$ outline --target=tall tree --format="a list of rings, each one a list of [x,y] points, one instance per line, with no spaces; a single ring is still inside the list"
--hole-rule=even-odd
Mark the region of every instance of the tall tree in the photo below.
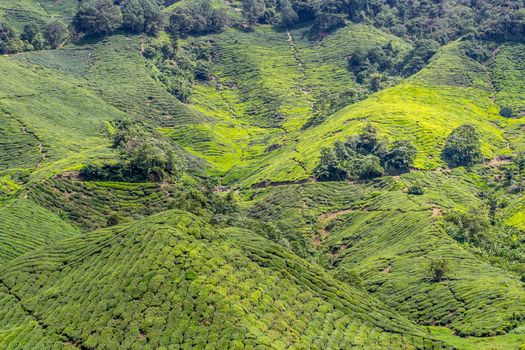
[[[47,43],[54,49],[58,47],[66,35],[67,29],[65,25],[62,22],[56,21],[49,24],[44,31],[43,35]]]
[[[262,15],[264,10],[264,6],[260,0],[242,0],[242,7],[244,16],[247,22],[250,27],[256,24]]]

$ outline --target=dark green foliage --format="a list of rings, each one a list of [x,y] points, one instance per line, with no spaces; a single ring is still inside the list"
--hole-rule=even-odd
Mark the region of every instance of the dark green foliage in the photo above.
[[[148,0],[126,0],[121,4],[122,20],[123,18],[122,28],[129,31],[137,33],[143,32],[149,35],[157,35],[163,28],[163,16],[158,6],[154,1]]]
[[[80,4],[80,8],[79,10],[73,19],[73,24],[77,32],[89,35],[103,34],[106,35],[118,29],[122,24],[122,14],[120,8],[114,4],[113,0],[85,0]]]
[[[242,0],[242,5],[243,15],[247,22],[248,26],[252,26],[257,23],[263,14],[264,8],[265,8],[263,2],[260,0]]]
[[[58,46],[64,39],[67,34],[67,28],[61,21],[56,21],[49,24],[45,29],[43,35],[47,42],[51,47],[51,48],[56,49]]]
[[[401,71],[403,75],[407,76],[415,73],[422,69],[428,62],[433,55],[438,51],[439,45],[436,41],[428,39],[423,39],[415,42],[413,50],[405,57]]]
[[[464,166],[472,166],[482,161],[482,156],[480,148],[481,144],[475,128],[472,125],[466,124],[456,128],[448,137],[443,152],[443,158],[451,167]]]
[[[410,169],[410,167],[413,163],[417,154],[417,150],[411,142],[404,140],[400,140],[398,141],[394,141],[390,149],[386,154],[384,158],[384,166],[387,171],[392,174],[398,174],[408,172]]]
[[[440,282],[446,279],[450,269],[449,266],[448,261],[442,257],[438,257],[430,260],[428,264],[427,271],[428,276],[431,282]]]
[[[291,0],[279,0],[278,3],[278,9],[280,13],[281,17],[279,23],[279,25],[286,27],[293,25],[299,20],[299,18],[290,1]]]
[[[176,36],[186,36],[190,34],[198,34],[215,33],[220,32],[228,26],[229,22],[229,18],[226,10],[222,8],[218,9],[213,7],[210,0],[199,0],[194,2],[190,2],[187,6],[182,7],[182,6],[175,9],[169,19],[169,25],[167,29],[170,33]]]
[[[422,186],[418,184],[417,184],[410,186],[407,191],[408,194],[413,195],[422,195],[424,194],[424,190]]]
[[[144,52],[145,57],[152,61],[156,68],[156,76],[163,84],[166,88],[166,90],[183,102],[190,102],[191,98],[193,84],[195,80],[208,81],[211,76],[211,45],[207,42],[193,42],[190,46],[176,48],[176,44],[168,40],[149,45]]]
[[[29,24],[24,26],[22,33],[20,36],[20,39],[27,42],[32,43],[35,38],[40,32],[39,28],[34,24]]]
[[[347,18],[353,21],[362,21],[362,11],[365,10],[366,2],[357,0],[322,0],[315,14],[315,21],[314,25],[321,31],[329,31],[344,25]],[[371,11],[371,6],[367,8]],[[370,14],[376,11],[372,10]]]
[[[455,212],[450,212],[445,218],[446,221],[453,224],[455,226],[448,226],[447,231],[449,234],[461,243],[473,243],[478,244],[484,241],[486,238],[490,224],[487,214],[481,210],[477,209],[470,209],[467,213]]]
[[[404,140],[396,141],[388,148],[385,141],[379,138],[377,134],[377,130],[369,123],[358,136],[351,137],[343,143],[339,141],[335,143],[333,148],[326,148],[322,150],[320,163],[314,171],[315,177],[322,181],[340,181],[349,178],[364,180],[382,176],[386,172],[390,174],[395,175],[408,172],[417,154],[417,151],[411,142]]]
[[[121,223],[123,219],[120,215],[119,213],[114,212],[110,214],[107,219],[107,227],[109,227],[117,225]]]
[[[184,162],[176,153],[173,147],[159,134],[146,128],[140,124],[135,124],[127,120],[117,122],[117,129],[113,141],[113,147],[119,151],[120,155],[120,163],[116,164],[106,164],[99,166],[90,164],[81,169],[80,175],[87,180],[136,181],[134,182],[146,181],[157,182],[170,181],[174,182],[178,180],[184,170]]]
[[[15,33],[13,29],[9,25],[4,23],[0,23],[0,54],[8,54],[17,52],[21,50],[20,46],[17,42]]]
[[[503,106],[500,110],[500,115],[507,118],[511,118],[515,115],[514,114],[512,107],[507,106]]]

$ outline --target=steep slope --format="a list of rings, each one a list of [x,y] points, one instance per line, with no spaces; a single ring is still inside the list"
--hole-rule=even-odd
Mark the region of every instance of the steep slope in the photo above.
[[[295,234],[276,238],[290,242],[295,251],[305,254],[319,253],[319,261],[329,269],[343,276],[349,271],[354,271],[362,278],[366,289],[390,306],[422,324],[447,326],[464,335],[484,336],[504,333],[520,325],[525,309],[523,286],[519,279],[479,258],[447,234],[441,225],[443,213],[452,209],[461,210],[479,205],[481,200],[476,194],[482,185],[476,177],[458,171],[451,174],[421,173],[406,174],[399,179],[387,178],[369,184],[317,183],[270,188],[253,191],[249,196],[255,200],[250,210],[251,216],[271,223]],[[451,266],[450,277],[444,282],[431,282],[428,273],[428,262],[439,257],[446,259]],[[416,196],[407,194],[405,190],[415,182],[424,188],[424,195]],[[302,236],[311,240],[311,247],[301,248]]]
[[[0,206],[0,247],[0,266],[2,266],[8,261],[24,253],[43,246],[48,245],[78,234],[78,230],[56,216],[49,211],[29,200],[19,199],[12,202]]]
[[[108,152],[101,148],[109,143],[102,137],[106,121],[124,117],[123,113],[103,101],[93,93],[80,86],[80,82],[72,76],[60,74],[54,70],[23,64],[8,57],[0,57],[0,82],[4,87],[0,95],[0,119],[2,123],[2,133],[7,136],[0,145],[5,153],[2,157],[6,165],[1,169],[21,167],[30,169],[52,167],[54,163],[61,163],[60,168],[65,171],[64,166],[72,167],[79,162],[79,158],[99,157]],[[22,147],[15,149],[24,157],[18,158],[13,151],[17,140],[27,140]],[[56,170],[46,169],[46,174],[57,172]]]
[[[2,298],[7,301],[1,308],[14,311],[2,313],[3,335],[0,339],[6,348],[16,343],[19,349],[42,348],[53,339],[60,339],[64,346],[85,349],[212,347],[217,348],[237,348],[261,346],[265,348],[315,348],[360,346],[364,348],[440,348],[441,344],[430,339],[427,334],[409,322],[390,313],[386,308],[365,293],[336,281],[320,269],[294,256],[279,246],[268,242],[247,231],[231,229],[216,233],[196,217],[182,212],[172,211],[156,215],[133,225],[99,231],[40,250],[15,260],[0,271]]]
[[[371,122],[389,139],[409,138],[419,150],[415,166],[422,169],[432,169],[443,164],[440,155],[446,136],[456,127],[465,123],[473,124],[480,133],[482,141],[482,150],[485,157],[490,158],[497,154],[505,154],[507,143],[503,136],[504,128],[509,121],[499,115],[499,108],[492,100],[493,93],[487,68],[467,57],[461,50],[462,42],[455,42],[442,48],[430,64],[419,73],[398,85],[375,94],[363,101],[347,107],[335,113],[319,126],[309,129],[297,136],[296,141],[262,159],[262,166],[254,167],[251,175],[243,179],[242,183],[248,185],[268,180],[273,182],[297,180],[308,178],[316,165],[321,149],[358,131],[367,123]]]

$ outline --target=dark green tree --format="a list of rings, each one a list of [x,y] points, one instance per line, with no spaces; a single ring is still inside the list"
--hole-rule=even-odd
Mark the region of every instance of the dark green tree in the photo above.
[[[123,28],[129,31],[138,33],[140,32],[144,32],[150,35],[157,35],[162,28],[163,24],[163,18],[159,8],[156,3],[154,3],[149,0],[127,0],[121,4],[121,9],[123,21]]]
[[[443,157],[451,167],[462,166],[470,166],[482,162],[481,145],[479,137],[475,129],[472,125],[466,124],[456,128],[448,137],[443,152]]]
[[[389,150],[385,156],[384,161],[384,166],[387,171],[392,174],[399,174],[404,173],[409,171],[414,161],[417,154],[417,150],[411,142],[406,140],[400,140],[394,142]]]
[[[14,46],[13,42],[16,37],[14,30],[8,25],[4,23],[0,23],[0,54],[7,54],[11,53],[16,52],[16,48]]]
[[[350,163],[349,173],[355,178],[362,180],[366,180],[375,178],[380,177],[385,173],[381,165],[379,157],[370,154],[363,157],[355,157]]]
[[[318,180],[323,181],[341,181],[347,179],[347,169],[342,165],[340,160],[337,156],[333,148],[323,148],[321,151],[321,159],[319,165],[314,169],[314,175]]]
[[[264,11],[264,4],[259,0],[242,0],[242,8],[244,17],[250,27],[251,27],[257,23],[259,19],[262,15]]]
[[[428,262],[427,271],[428,276],[431,282],[438,282],[442,281],[446,279],[449,272],[449,265],[447,260],[441,257],[436,257],[438,258],[433,258]]]
[[[53,49],[56,49],[64,39],[67,34],[67,28],[62,22],[56,21],[49,24],[45,29],[43,34],[46,41]]]
[[[122,14],[118,6],[114,4],[113,0],[88,0],[82,2],[79,10],[73,19],[73,24],[76,31],[87,35],[108,34],[119,28],[122,24]]]
[[[34,24],[29,24],[24,26],[22,34],[20,35],[20,39],[27,42],[31,44],[40,31],[38,27]]]
[[[512,118],[514,114],[514,113],[511,107],[507,106],[505,106],[500,109],[500,115],[506,118]]]
[[[279,25],[286,27],[293,25],[298,22],[298,16],[294,9],[293,8],[291,3],[290,0],[280,0],[278,3],[278,9],[280,13],[281,17]]]

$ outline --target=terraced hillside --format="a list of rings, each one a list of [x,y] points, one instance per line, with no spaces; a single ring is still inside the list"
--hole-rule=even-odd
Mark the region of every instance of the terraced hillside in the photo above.
[[[525,350],[525,98],[523,46],[523,4],[518,0],[470,2],[290,0],[277,1],[167,0],[0,1],[0,53],[0,97],[0,349],[389,349]]]
[[[41,348],[54,341],[54,347],[92,348],[225,347],[243,348],[259,345],[273,348],[334,347],[361,346],[378,348],[432,348],[439,343],[410,323],[389,313],[382,305],[355,289],[341,290],[341,284],[319,269],[295,257],[279,246],[265,242],[252,233],[235,229],[215,232],[195,217],[182,212],[165,212],[130,226],[95,232],[20,258],[5,266],[2,272],[3,324],[2,345]],[[12,299],[22,310],[13,309]],[[37,333],[45,336],[37,340]],[[208,332],[200,331],[204,325]]]

